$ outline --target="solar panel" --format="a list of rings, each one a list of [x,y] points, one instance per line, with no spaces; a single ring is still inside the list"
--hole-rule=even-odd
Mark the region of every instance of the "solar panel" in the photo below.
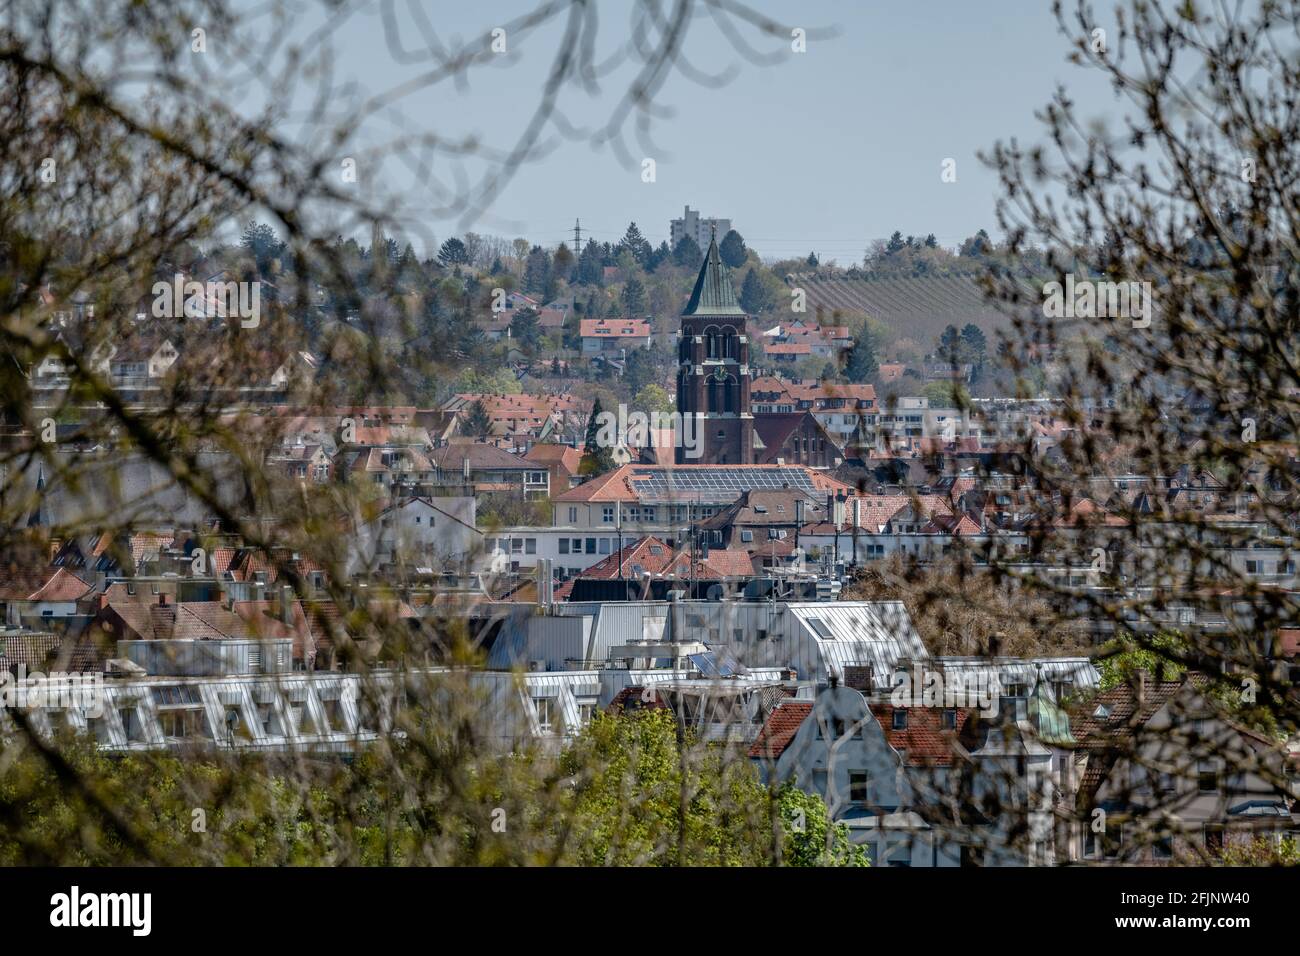
[[[807,469],[790,467],[766,468],[712,468],[707,465],[685,468],[668,468],[652,467],[638,468],[632,475],[634,486],[642,500],[672,501],[678,499],[722,503],[729,503],[741,492],[754,489],[789,489],[812,493],[817,492]]]

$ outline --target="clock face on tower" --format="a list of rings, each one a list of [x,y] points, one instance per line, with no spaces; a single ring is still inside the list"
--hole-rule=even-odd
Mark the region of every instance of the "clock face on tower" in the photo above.
[[[720,382],[725,380],[727,376],[726,369],[722,366],[717,366],[714,371],[713,375],[716,380]]]

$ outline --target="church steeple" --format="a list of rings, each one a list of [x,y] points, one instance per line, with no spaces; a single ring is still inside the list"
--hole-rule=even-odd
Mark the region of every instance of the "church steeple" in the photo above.
[[[754,459],[753,425],[750,404],[751,374],[745,312],[737,300],[728,269],[721,259],[714,226],[708,249],[690,297],[682,314],[677,397],[678,410],[684,419],[692,417],[703,439],[699,463],[726,464],[751,464]],[[680,464],[687,460],[681,447],[676,456]]]
[[[690,298],[683,313],[683,317],[701,316],[741,316],[745,314],[738,302],[730,276],[730,271],[721,259],[716,238],[716,226],[712,226],[711,240]]]

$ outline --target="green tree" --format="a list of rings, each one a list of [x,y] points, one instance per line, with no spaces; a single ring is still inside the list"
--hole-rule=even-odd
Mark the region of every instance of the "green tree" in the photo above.
[[[644,285],[639,279],[634,276],[627,280],[621,294],[621,300],[624,311],[628,316],[633,317],[644,315],[646,304],[646,297]]]
[[[241,244],[253,257],[259,274],[267,278],[273,271],[273,262],[283,254],[285,246],[270,225],[250,220],[246,225],[241,238]]]
[[[438,260],[445,266],[462,265],[468,264],[470,260],[468,251],[463,241],[455,237],[451,237],[444,242],[439,249],[437,256]]]
[[[530,354],[534,353],[540,346],[543,338],[540,323],[540,317],[537,310],[530,307],[516,310],[512,318],[510,327],[512,339]]]
[[[954,381],[934,381],[925,385],[921,394],[928,399],[931,407],[938,408],[961,408],[968,407],[970,399],[969,393],[962,383]]]
[[[580,473],[593,477],[603,474],[614,467],[613,448],[602,446],[599,436],[603,407],[598,397],[594,402],[587,426],[584,444],[584,452],[579,464]]]
[[[624,235],[615,248],[615,256],[624,251],[630,252],[638,265],[644,267],[652,254],[652,249],[649,243],[644,237],[634,221],[629,223],[629,225]]]
[[[571,832],[576,845],[572,861],[580,865],[754,866],[770,862],[773,839],[768,792],[747,760],[730,758],[725,748],[699,745],[690,733],[680,731],[672,711],[656,707],[617,715],[597,714],[561,759],[562,772],[574,782]]]
[[[590,239],[584,247],[579,258],[575,277],[578,284],[584,285],[599,286],[603,285],[603,261],[601,247],[594,239]]]
[[[681,268],[691,270],[698,270],[703,257],[703,251],[693,238],[685,235],[677,244],[673,251],[673,260],[675,265]]]
[[[848,827],[843,823],[832,823],[826,805],[819,795],[802,791],[791,784],[786,784],[777,793],[778,814],[783,838],[782,862],[786,865],[800,867],[834,866],[867,867],[870,863],[866,849],[851,842]]]
[[[552,268],[551,257],[539,246],[533,246],[526,259],[523,281],[524,292],[541,296],[545,302],[545,293],[552,279]]]
[[[742,283],[739,300],[741,306],[749,315],[758,315],[769,311],[775,307],[776,301],[775,294],[763,277],[758,267],[751,267],[747,272]]]
[[[853,346],[848,350],[843,373],[850,383],[860,384],[871,382],[879,372],[879,364],[870,332],[865,323]]]
[[[476,399],[468,406],[463,426],[464,435],[480,440],[487,438],[490,434],[492,423],[484,402],[480,399]]]
[[[565,243],[561,242],[554,255],[552,273],[556,278],[570,281],[574,273],[578,261],[575,256]]]
[[[743,238],[735,229],[727,231],[719,246],[719,253],[722,260],[728,267],[735,269],[745,264],[749,255]]]
[[[987,355],[987,342],[983,331],[973,323],[967,323],[961,331],[961,341],[964,359],[978,366],[984,365]]]
[[[675,409],[675,405],[664,388],[657,384],[651,383],[645,385],[636,392],[633,401],[636,410],[644,412],[648,414],[655,411],[663,413],[672,413]]]

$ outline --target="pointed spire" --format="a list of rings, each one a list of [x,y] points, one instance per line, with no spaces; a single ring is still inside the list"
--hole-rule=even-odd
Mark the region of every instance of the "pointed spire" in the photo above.
[[[695,316],[740,316],[745,314],[737,301],[729,270],[721,260],[716,239],[716,223],[711,223],[711,240],[690,298],[682,315],[686,317]]]

